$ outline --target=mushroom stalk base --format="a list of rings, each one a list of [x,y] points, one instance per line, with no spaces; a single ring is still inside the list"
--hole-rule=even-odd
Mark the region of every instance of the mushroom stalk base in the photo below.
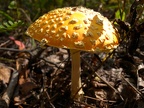
[[[72,81],[71,84],[71,97],[78,100],[82,100],[81,99],[83,95],[84,94],[82,89],[81,86],[82,86],[81,82],[81,78],[80,73],[81,73],[80,58],[80,51],[79,50],[75,50],[71,49],[70,52],[72,62],[72,66],[71,81]]]

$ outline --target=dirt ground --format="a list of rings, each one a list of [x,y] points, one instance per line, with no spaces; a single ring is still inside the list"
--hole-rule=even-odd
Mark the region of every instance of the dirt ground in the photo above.
[[[126,50],[124,43],[118,47],[115,51],[110,54],[106,54],[102,53],[98,55],[92,53],[86,52],[81,52],[81,75],[84,93],[82,101],[77,101],[70,98],[71,72],[71,62],[69,55],[68,50],[64,49],[60,49],[48,46],[43,48],[39,47],[32,50],[28,50],[32,47],[29,43],[33,40],[27,37],[23,43],[19,38],[18,42],[25,45],[26,50],[22,52],[15,50],[22,46],[17,45],[16,40],[8,39],[4,36],[1,36],[1,45],[9,49],[0,50],[1,57],[0,58],[0,77],[1,81],[0,86],[1,100],[8,100],[9,106],[11,108],[143,108],[144,105],[143,100],[143,93],[144,81],[143,76],[144,72],[143,57],[144,59],[143,50],[143,39],[143,35],[141,35],[138,47],[136,51],[133,56],[128,55],[125,50]],[[5,102],[1,101],[1,107]],[[7,99],[10,94],[11,98]],[[39,44],[37,41],[37,47]],[[105,60],[103,59],[108,58]]]

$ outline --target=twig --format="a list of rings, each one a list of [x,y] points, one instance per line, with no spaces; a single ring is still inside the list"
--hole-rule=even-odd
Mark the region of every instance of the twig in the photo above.
[[[85,103],[77,100],[74,100],[75,102],[85,105],[85,107],[96,108],[96,107]]]
[[[19,52],[30,52],[35,50],[39,48],[39,47],[34,48],[29,50],[22,50],[11,48],[4,48],[0,47],[0,50],[10,51]]]
[[[1,43],[0,46],[1,47],[5,45],[11,41],[9,39],[8,41]]]
[[[88,96],[83,96],[86,98],[93,100],[106,102],[112,103],[116,103],[116,101],[112,100],[106,100],[98,99]]]
[[[13,93],[14,91],[18,81],[18,70],[17,72],[14,68],[13,70],[15,71],[13,71],[11,79],[8,87],[7,88],[7,89],[3,95],[2,98],[6,103],[7,105],[7,107],[9,107],[10,101],[11,97],[12,99]]]
[[[40,59],[41,59],[50,64],[55,66],[56,68],[65,69],[61,67],[62,66],[56,65],[61,63],[62,62],[58,63],[57,64],[45,59],[45,58],[40,57]]]
[[[30,57],[32,57],[33,53],[32,55],[32,51],[36,50],[37,49],[41,47],[37,47],[29,50],[22,50],[11,48],[1,48],[0,46],[0,50],[8,51],[19,52],[25,52],[30,54]]]
[[[50,102],[50,97],[47,91],[45,91],[46,94],[50,104],[52,108],[56,108],[55,107],[51,101]]]
[[[135,87],[128,81],[122,76],[121,76],[124,80],[125,81],[130,85],[133,89],[134,90],[144,99],[144,95],[138,90],[135,88],[137,87]]]

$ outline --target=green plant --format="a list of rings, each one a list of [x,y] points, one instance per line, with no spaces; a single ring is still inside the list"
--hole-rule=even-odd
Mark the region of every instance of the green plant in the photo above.
[[[23,25],[25,23],[23,21],[15,17],[10,15],[10,13],[15,13],[13,12],[17,11],[17,5],[16,1],[11,1],[9,5],[8,6],[8,10],[6,12],[1,10],[0,11],[0,17],[1,15],[0,22],[0,34],[2,32],[6,32],[14,30],[19,27]],[[18,17],[19,16],[18,11],[16,15]]]
[[[21,20],[16,21],[12,21],[11,20],[4,22],[0,23],[0,32],[5,32],[13,30],[20,26],[24,24]]]

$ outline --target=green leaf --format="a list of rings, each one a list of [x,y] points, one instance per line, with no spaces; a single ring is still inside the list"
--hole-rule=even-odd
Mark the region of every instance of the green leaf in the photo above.
[[[124,21],[126,16],[125,12],[120,9],[116,11],[115,14],[115,18],[118,19],[122,19],[120,20]]]
[[[10,9],[16,9],[17,7],[17,2],[15,1],[11,1],[8,7]]]
[[[11,25],[13,25],[13,22],[9,20],[8,23]]]
[[[20,26],[22,26],[24,24],[21,20],[15,21],[14,22],[9,20],[10,21],[4,22],[1,24],[0,25],[0,32],[5,32],[13,30],[19,27]]]
[[[4,16],[5,18],[6,16],[6,19],[13,21],[14,21],[14,19],[6,13],[2,11],[0,11],[0,14]]]
[[[8,28],[9,27],[11,26],[7,23],[9,22],[3,22],[3,25]]]
[[[2,25],[0,25],[0,29],[4,29],[5,27]]]

